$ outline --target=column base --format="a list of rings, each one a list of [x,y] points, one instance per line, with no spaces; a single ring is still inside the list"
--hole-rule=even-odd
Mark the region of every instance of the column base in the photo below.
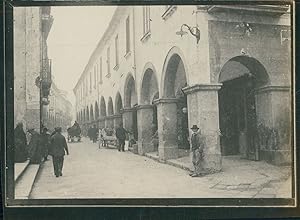
[[[287,150],[260,150],[260,155],[259,153],[260,159],[261,160],[263,160],[269,163],[276,165],[291,165],[292,160],[291,155],[291,151]]]
[[[221,171],[222,167],[222,158],[221,154],[207,154],[205,155],[204,156],[204,161],[203,166],[204,173],[208,174],[215,173]]]
[[[138,142],[138,154],[141,155],[145,155],[147,153],[154,152],[154,145],[150,142],[151,143],[146,143]]]
[[[160,161],[165,161],[171,159],[177,159],[178,157],[178,147],[170,146],[172,147],[160,147],[158,148],[159,158]]]

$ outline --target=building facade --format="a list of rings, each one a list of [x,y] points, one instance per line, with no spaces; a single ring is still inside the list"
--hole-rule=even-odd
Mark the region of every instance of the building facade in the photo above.
[[[62,127],[63,132],[66,132],[67,128],[71,126],[72,118],[72,105],[64,93],[64,92],[57,88],[56,83],[52,82],[51,88],[49,96],[49,103],[48,105],[44,105],[43,125],[49,129],[49,130],[53,131],[55,127]]]
[[[14,125],[16,126],[17,123],[22,122],[25,128],[34,128],[39,131],[41,124],[43,105],[48,103],[48,97],[51,85],[51,62],[48,58],[47,51],[47,38],[53,22],[53,18],[50,14],[50,7],[15,7],[14,10],[14,87]]]
[[[156,150],[161,161],[180,157],[180,149],[189,149],[189,128],[196,124],[205,138],[204,160],[206,169],[212,172],[222,169],[222,155],[237,155],[252,160],[263,160],[277,164],[285,164],[291,162],[292,142],[291,112],[292,106],[291,91],[291,78],[292,74],[290,30],[291,24],[289,6],[221,6],[217,5],[203,6],[167,6],[118,6],[106,31],[95,49],[73,91],[76,97],[76,117],[84,129],[93,124],[103,127],[115,128],[122,122],[125,128],[133,132],[138,144],[138,153],[142,155]],[[152,142],[153,136],[158,130],[158,150]]]

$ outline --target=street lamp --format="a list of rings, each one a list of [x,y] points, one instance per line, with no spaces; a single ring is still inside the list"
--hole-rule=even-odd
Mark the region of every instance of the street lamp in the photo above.
[[[177,31],[176,34],[181,36],[181,38],[184,34],[185,35],[189,33],[185,31],[183,31],[183,27],[187,27],[190,33],[195,37],[196,37],[197,45],[200,39],[200,31],[198,27],[190,27],[190,26],[186,24],[182,24],[180,31]]]

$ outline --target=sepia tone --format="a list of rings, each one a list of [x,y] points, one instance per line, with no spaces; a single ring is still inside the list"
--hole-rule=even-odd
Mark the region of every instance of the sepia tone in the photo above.
[[[14,117],[15,127],[22,122],[26,140],[23,161],[15,161],[15,198],[28,199],[81,198],[292,198],[293,133],[292,120],[292,74],[291,7],[286,5],[203,5],[156,6],[117,6],[104,33],[95,46],[93,51],[73,88],[75,104],[69,100],[66,92],[57,86],[51,68],[54,64],[48,56],[47,38],[55,18],[51,14],[51,7],[36,7],[18,8],[14,10]],[[60,174],[55,170],[56,163],[50,153],[54,143],[52,137],[60,126],[68,146],[63,156],[64,164]],[[51,136],[45,147],[42,140],[45,126]],[[121,131],[126,133],[124,152],[122,152],[122,140],[117,133]],[[32,129],[36,131],[37,144],[32,144],[34,137]],[[33,158],[39,157],[37,162]]]

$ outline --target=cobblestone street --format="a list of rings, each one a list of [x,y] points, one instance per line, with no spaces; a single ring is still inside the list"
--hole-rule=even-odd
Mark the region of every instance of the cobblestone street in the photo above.
[[[104,148],[98,149],[98,145],[93,143],[83,138],[83,142],[69,144],[70,155],[65,157],[63,176],[57,179],[53,173],[52,161],[48,160],[42,166],[41,170],[33,187],[30,198],[38,199],[45,198],[143,198],[173,198],[177,197],[184,198],[228,198],[246,198],[261,197],[265,198],[284,197],[291,197],[291,180],[289,177],[290,172],[287,167],[276,167],[265,163],[249,161],[235,161],[227,160],[223,162],[225,167],[222,172],[198,178],[192,178],[188,175],[188,171],[155,161],[147,157],[136,155],[130,152],[119,152],[115,149],[110,149]],[[258,170],[262,175],[257,175]],[[265,169],[259,167],[264,165]],[[251,165],[253,162],[255,166]],[[268,175],[264,174],[265,171]]]

